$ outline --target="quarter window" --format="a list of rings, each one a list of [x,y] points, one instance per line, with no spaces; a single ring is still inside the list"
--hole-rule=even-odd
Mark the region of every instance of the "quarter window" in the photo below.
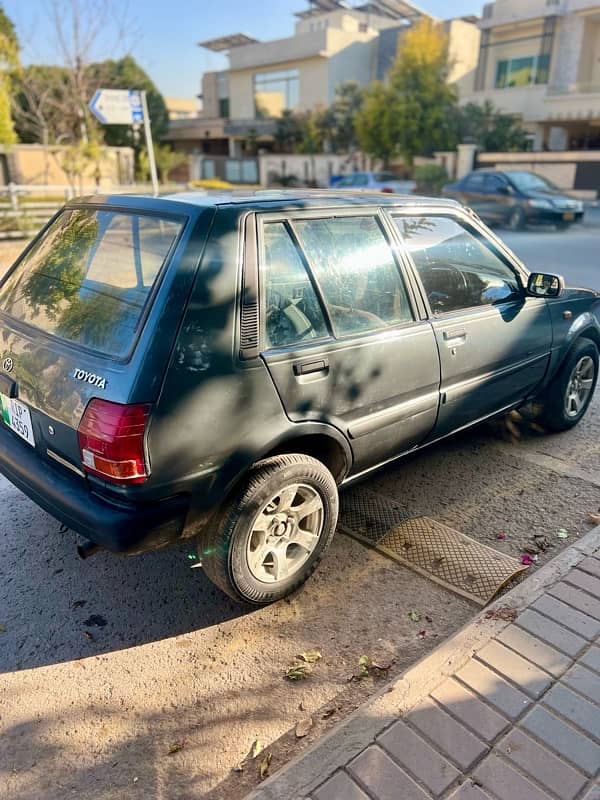
[[[412,321],[413,316],[402,280],[391,249],[375,217],[339,217],[333,218],[294,221],[294,227],[315,277],[320,287],[337,334],[346,335],[379,329]]]
[[[285,223],[267,223],[264,228],[264,249],[262,272],[265,282],[266,332],[267,347],[282,347],[325,336],[328,332],[322,310],[300,255]]]
[[[481,238],[450,217],[396,217],[395,222],[418,272],[434,315],[475,307],[490,305],[507,301],[520,295],[520,285],[515,274]]]

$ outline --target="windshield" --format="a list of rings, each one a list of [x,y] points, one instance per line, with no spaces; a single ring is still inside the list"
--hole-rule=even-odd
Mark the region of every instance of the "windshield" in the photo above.
[[[182,221],[140,214],[103,210],[86,207],[63,211],[0,287],[0,310],[19,320],[74,343],[117,357],[123,357],[130,351],[147,300],[159,274],[183,227]]]
[[[534,173],[526,172],[509,171],[505,173],[510,180],[517,189],[524,192],[531,191],[546,191],[550,190],[555,191],[559,188],[548,180]]]

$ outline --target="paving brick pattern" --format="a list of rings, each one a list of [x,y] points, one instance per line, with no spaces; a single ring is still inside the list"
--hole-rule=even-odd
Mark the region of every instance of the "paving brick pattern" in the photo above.
[[[311,793],[311,800],[487,800],[600,800],[600,550],[583,560],[536,601],[419,704],[377,736],[375,741]]]

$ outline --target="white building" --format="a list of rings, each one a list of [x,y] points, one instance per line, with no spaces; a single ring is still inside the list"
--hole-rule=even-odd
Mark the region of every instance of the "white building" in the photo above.
[[[482,34],[479,61],[473,93],[463,93],[461,100],[479,102],[490,100],[503,110],[519,116],[531,133],[534,150],[600,149],[600,3],[589,0],[497,0],[484,6],[483,17],[479,23]]]

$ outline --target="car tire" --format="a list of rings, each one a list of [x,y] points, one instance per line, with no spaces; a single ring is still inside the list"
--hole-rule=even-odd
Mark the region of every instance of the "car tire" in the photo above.
[[[199,545],[199,556],[207,576],[221,589],[235,600],[259,606],[280,600],[300,587],[312,574],[329,546],[335,532],[339,506],[336,482],[330,471],[318,460],[302,454],[285,454],[262,460],[254,465],[242,487],[221,511],[214,525],[204,535]],[[302,516],[304,508],[311,513]]]
[[[556,375],[539,399],[542,405],[540,420],[547,429],[556,432],[569,430],[579,423],[587,411],[595,390],[598,378],[599,353],[596,344],[588,339],[581,338],[576,341]]]
[[[558,221],[555,225],[557,231],[562,232],[566,231],[570,228],[572,223],[563,221]]]
[[[512,231],[519,231],[524,229],[526,222],[526,214],[520,206],[515,206],[510,213],[508,218],[507,225],[508,229]]]

